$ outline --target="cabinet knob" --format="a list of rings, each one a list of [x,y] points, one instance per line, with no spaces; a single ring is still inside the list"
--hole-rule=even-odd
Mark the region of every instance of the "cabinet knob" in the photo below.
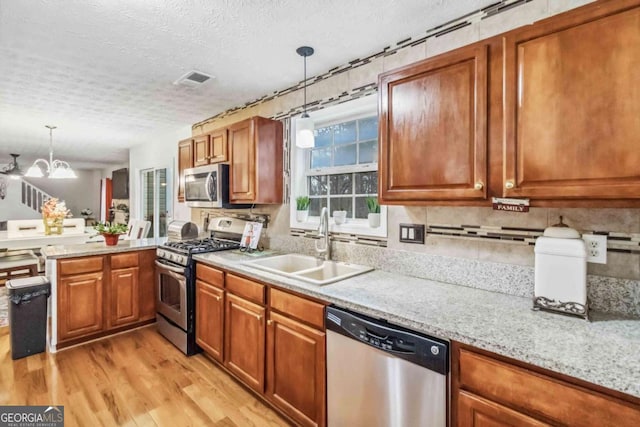
[[[483,182],[479,181],[477,181],[474,185],[474,189],[480,191],[478,190],[482,190],[484,187],[484,186]]]
[[[267,325],[270,326],[272,325],[273,321],[271,320],[267,320]]]
[[[507,180],[505,184],[505,188],[509,189],[513,189],[515,186],[513,181],[511,180]]]

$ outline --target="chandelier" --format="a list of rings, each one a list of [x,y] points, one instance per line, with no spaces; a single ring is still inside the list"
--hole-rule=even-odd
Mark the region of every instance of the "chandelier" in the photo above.
[[[49,154],[49,160],[38,158],[29,169],[25,175],[27,177],[36,177],[34,178],[44,177],[46,173],[50,179],[56,179],[77,178],[77,176],[73,170],[67,162],[58,159],[54,160],[53,157],[53,147],[52,132],[57,126],[45,125],[49,130],[50,135]]]

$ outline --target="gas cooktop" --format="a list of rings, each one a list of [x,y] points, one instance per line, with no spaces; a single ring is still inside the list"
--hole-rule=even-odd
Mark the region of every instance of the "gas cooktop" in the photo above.
[[[164,249],[169,249],[173,251],[188,254],[195,254],[225,250],[236,249],[240,247],[239,242],[221,239],[211,238],[204,239],[192,240],[184,241],[168,242],[163,245]]]

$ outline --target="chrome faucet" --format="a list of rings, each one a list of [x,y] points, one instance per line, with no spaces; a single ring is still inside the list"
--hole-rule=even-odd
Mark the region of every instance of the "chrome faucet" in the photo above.
[[[320,216],[320,223],[318,229],[318,235],[319,239],[315,243],[315,247],[317,256],[322,258],[325,260],[330,260],[331,256],[331,245],[329,233],[329,216],[327,207],[323,207]]]

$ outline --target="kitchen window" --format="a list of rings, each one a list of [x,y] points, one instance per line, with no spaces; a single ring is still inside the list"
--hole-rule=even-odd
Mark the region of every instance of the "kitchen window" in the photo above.
[[[377,197],[378,185],[378,121],[375,97],[367,97],[315,112],[311,115],[315,123],[315,146],[311,149],[302,149],[295,147],[295,118],[293,121],[291,166],[292,170],[291,213],[290,227],[301,229],[317,229],[320,213],[323,207],[327,207],[331,216],[335,210],[347,211],[347,223],[337,226],[331,218],[332,231],[371,236],[386,237],[386,207],[381,207],[381,227],[371,228],[368,223],[367,197]],[[306,195],[310,197],[309,219],[303,223],[297,221],[295,213],[295,197]]]

